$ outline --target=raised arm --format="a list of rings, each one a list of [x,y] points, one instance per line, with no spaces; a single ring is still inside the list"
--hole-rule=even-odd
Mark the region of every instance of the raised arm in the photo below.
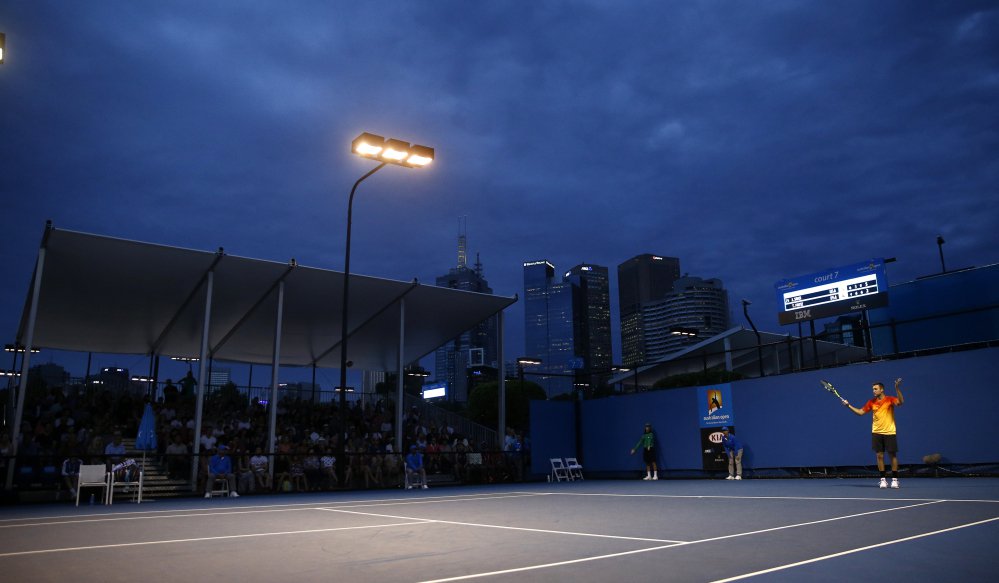
[[[897,378],[894,383],[896,395],[898,399],[897,407],[904,403],[904,399],[902,394],[900,390],[903,378]]]
[[[845,398],[841,400],[842,404],[850,409],[854,413],[859,416],[864,415],[864,411],[849,404],[849,403]]]

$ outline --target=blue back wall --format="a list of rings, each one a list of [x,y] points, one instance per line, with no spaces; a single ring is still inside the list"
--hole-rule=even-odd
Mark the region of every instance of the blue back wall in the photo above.
[[[903,376],[904,405],[896,410],[900,464],[920,464],[924,455],[940,452],[945,463],[999,463],[999,452],[990,415],[999,408],[999,347],[978,350],[865,364],[731,383],[735,432],[745,444],[744,465],[748,468],[782,468],[873,465],[875,459],[870,447],[871,415],[856,416],[820,386],[819,379],[830,380],[853,405],[860,408],[872,396],[871,383],[884,381],[887,395],[894,395],[893,380]],[[574,403],[551,401],[531,402],[532,472],[544,474],[550,470],[549,457],[576,456],[589,472],[625,472],[645,469],[640,454],[629,455],[647,422],[652,422],[660,451],[659,467],[669,470],[702,470],[699,418],[701,408],[696,387],[615,396]],[[579,407],[582,452],[575,452],[575,409]]]

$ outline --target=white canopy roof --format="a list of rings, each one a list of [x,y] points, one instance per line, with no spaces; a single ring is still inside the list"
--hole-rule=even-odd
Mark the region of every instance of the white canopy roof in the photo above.
[[[266,364],[272,363],[278,310],[279,282],[284,283],[280,365],[339,368],[343,285],[342,272],[226,255],[221,250],[214,252],[197,251],[57,229],[47,226],[31,288],[40,274],[40,292],[32,341],[34,347],[79,351],[198,357],[205,317],[208,274],[213,272],[208,351],[216,360]],[[349,359],[357,369],[395,370],[400,346],[400,299],[405,303],[404,361],[414,361],[517,301],[516,297],[504,297],[350,274],[349,335]],[[17,336],[22,344],[27,340],[32,293],[30,289]]]

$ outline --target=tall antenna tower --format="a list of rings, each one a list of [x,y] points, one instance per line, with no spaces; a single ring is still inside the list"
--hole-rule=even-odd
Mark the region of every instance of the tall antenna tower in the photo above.
[[[467,216],[461,216],[459,219],[458,253],[458,269],[464,269],[467,265],[466,238],[467,220]]]

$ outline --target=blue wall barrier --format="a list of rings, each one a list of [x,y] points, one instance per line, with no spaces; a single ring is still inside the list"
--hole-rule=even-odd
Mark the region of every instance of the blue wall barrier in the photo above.
[[[992,417],[999,409],[999,348],[984,349],[865,364],[734,382],[730,384],[735,433],[745,443],[744,462],[745,468],[790,468],[874,465],[875,458],[871,448],[871,414],[856,416],[820,386],[820,379],[830,380],[850,403],[859,408],[872,396],[871,383],[880,381],[886,384],[886,394],[894,395],[893,380],[902,376],[905,404],[896,410],[900,464],[921,464],[923,455],[941,453],[944,463],[973,464],[999,462],[999,445]],[[531,403],[532,471],[541,474],[550,472],[549,457],[577,456],[588,472],[620,473],[645,471],[640,453],[629,455],[647,421],[653,424],[659,450],[659,466],[668,471],[702,471],[700,419],[704,412],[697,386],[616,396],[579,402],[537,401]],[[576,406],[579,412],[582,451],[576,451]]]

